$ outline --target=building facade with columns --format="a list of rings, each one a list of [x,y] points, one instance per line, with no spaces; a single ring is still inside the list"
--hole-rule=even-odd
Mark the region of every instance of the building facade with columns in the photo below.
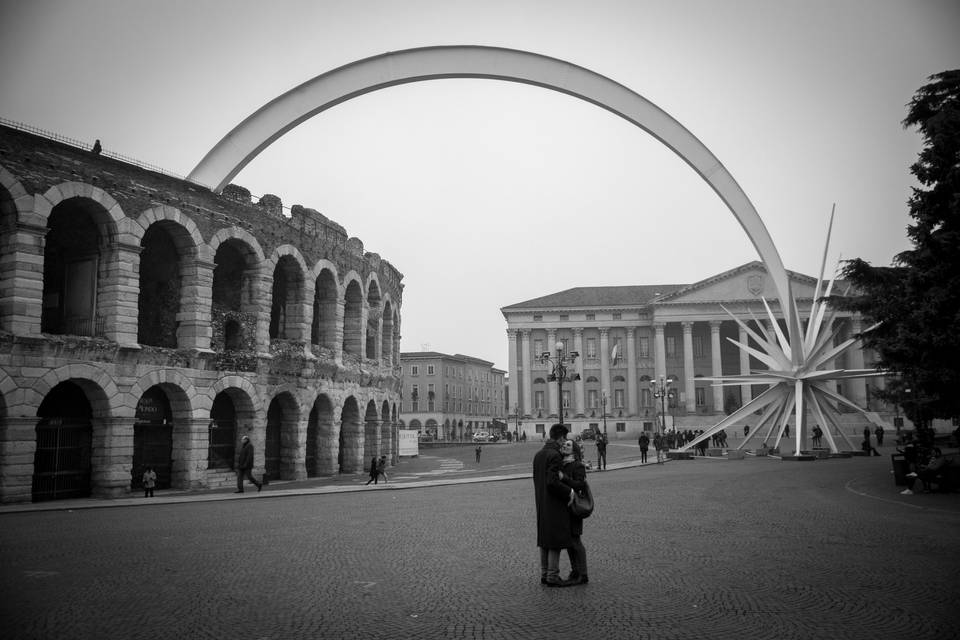
[[[762,263],[758,260],[692,284],[673,284],[574,288],[501,308],[507,324],[510,411],[509,422],[521,421],[528,437],[542,433],[557,419],[562,402],[565,420],[576,434],[588,427],[606,431],[609,438],[637,438],[640,432],[657,430],[662,409],[667,427],[705,429],[764,390],[764,385],[718,386],[705,378],[762,370],[764,365],[731,343],[731,339],[747,345],[748,335],[724,310],[749,323],[767,322],[763,298],[782,322],[777,295]],[[848,381],[836,390],[869,411],[886,412],[889,408],[871,396],[869,385],[882,385],[882,378]],[[549,380],[552,365],[537,358],[544,352],[555,352],[559,342],[565,350],[579,353],[562,387]],[[790,271],[791,284],[800,310],[809,310],[817,279]],[[832,321],[837,343],[863,330],[860,316],[840,311]],[[853,348],[834,361],[837,368],[871,368],[874,358],[870,352]],[[669,381],[668,394],[661,400],[654,395],[650,382]],[[850,413],[851,430],[862,429],[863,417]]]
[[[492,432],[505,421],[504,378],[505,372],[494,367],[492,362],[460,354],[450,355],[437,352],[404,352],[400,354],[403,384],[401,411],[401,426],[419,431],[430,439],[440,441],[459,441],[470,438],[478,431]]]
[[[360,471],[373,454],[393,453],[400,389],[399,342],[402,274],[321,213],[295,204],[287,213],[276,195],[254,201],[244,188],[230,184],[220,195],[189,182],[48,134],[35,134],[14,126],[0,126],[0,502],[125,495],[138,488],[145,466],[156,467],[160,488],[191,489],[231,485],[241,437],[249,435],[256,449],[255,475],[287,480]]]

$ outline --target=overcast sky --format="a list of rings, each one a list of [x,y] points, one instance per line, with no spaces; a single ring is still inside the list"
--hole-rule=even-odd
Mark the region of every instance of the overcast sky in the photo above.
[[[615,1],[281,1],[0,0],[0,116],[91,143],[186,176],[225,134],[264,103],[316,75],[369,56],[413,47],[461,44],[513,47],[566,60],[622,83],[669,112],[721,160],[756,206],[788,269],[816,276],[832,203],[838,206],[830,259],[860,257],[881,266],[908,247],[905,230],[912,177],[908,170],[922,144],[916,131],[901,128],[906,104],[930,74],[960,66],[960,1],[861,0]],[[506,369],[507,341],[501,307],[577,286],[690,283],[759,258],[743,231],[717,196],[686,164],[645,132],[594,105],[542,88],[490,80],[442,80],[393,87],[350,100],[298,126],[257,157],[233,181],[253,191],[320,210],[404,273],[401,350],[426,349],[477,356]]]

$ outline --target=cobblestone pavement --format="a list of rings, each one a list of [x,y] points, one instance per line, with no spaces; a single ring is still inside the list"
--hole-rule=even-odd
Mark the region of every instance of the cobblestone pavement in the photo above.
[[[4,638],[237,638],[241,639],[370,638],[754,638],[933,639],[960,637],[960,494],[899,495],[886,457],[796,463],[764,458],[680,461],[590,474],[599,509],[584,525],[591,584],[567,589],[550,589],[540,586],[530,479],[428,486],[413,481],[333,493],[250,494],[231,499],[104,509],[78,509],[0,514],[0,629]],[[425,472],[463,456],[440,449],[433,462],[421,460]],[[420,473],[400,466],[396,475]]]

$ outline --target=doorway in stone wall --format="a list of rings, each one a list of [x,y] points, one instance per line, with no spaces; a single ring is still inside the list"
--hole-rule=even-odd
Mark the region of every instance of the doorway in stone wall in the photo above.
[[[84,392],[77,384],[67,381],[59,384],[48,393],[39,407],[32,484],[32,501],[37,502],[51,500],[85,497],[91,495],[92,426],[91,422],[92,410]]]
[[[156,489],[166,489],[171,487],[173,421],[169,399],[161,387],[155,385],[146,391],[137,403],[134,427],[134,444],[131,486],[133,490],[143,489],[142,476],[147,467],[152,467],[157,474]]]

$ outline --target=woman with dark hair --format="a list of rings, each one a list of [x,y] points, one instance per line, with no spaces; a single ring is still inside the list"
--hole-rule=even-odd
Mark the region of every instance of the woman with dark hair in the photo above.
[[[561,447],[561,453],[563,457],[563,463],[561,477],[562,482],[578,493],[586,487],[586,468],[583,462],[583,452],[581,446],[568,438]],[[570,517],[572,545],[567,549],[571,567],[571,572],[567,580],[570,585],[585,584],[589,583],[587,569],[586,551],[581,539],[583,528],[583,519],[571,513]]]

